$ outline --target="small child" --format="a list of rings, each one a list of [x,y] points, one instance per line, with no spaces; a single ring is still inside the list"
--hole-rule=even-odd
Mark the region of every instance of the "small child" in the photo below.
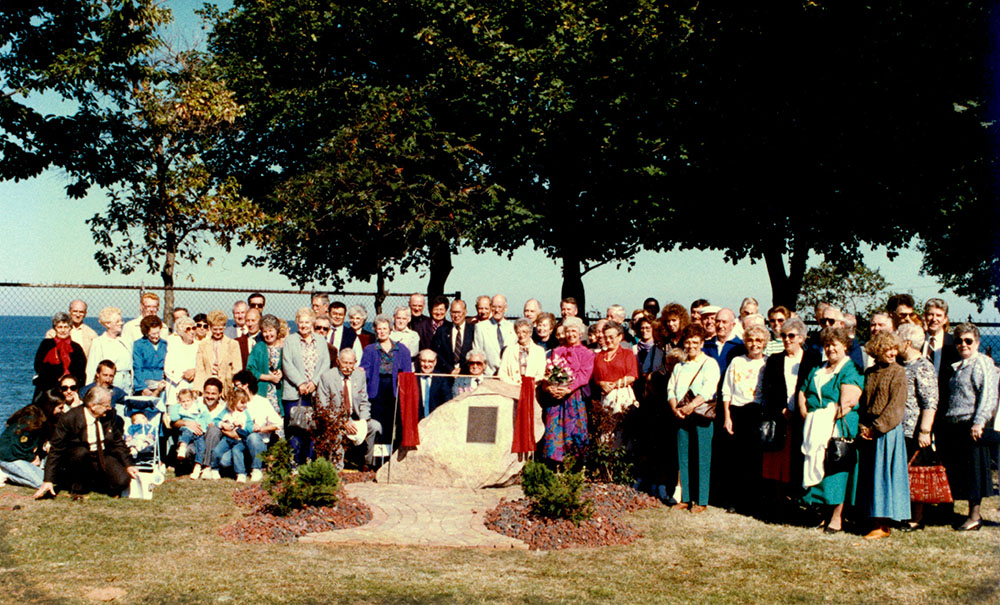
[[[178,444],[176,455],[178,461],[187,458],[189,454],[193,454],[195,462],[191,475],[192,480],[200,477],[202,469],[201,462],[205,445],[204,436],[209,423],[209,412],[203,403],[196,399],[194,391],[187,389],[182,389],[176,393],[177,404],[172,406],[169,415],[172,427],[179,428]]]
[[[135,457],[140,453],[147,453],[152,451],[157,437],[156,427],[151,423],[143,411],[134,411],[130,417],[131,424],[126,431],[125,440],[132,456]]]
[[[230,453],[231,463],[237,476],[236,480],[241,483],[247,482],[245,457],[243,453],[245,449],[245,440],[253,431],[253,421],[247,409],[249,401],[249,395],[241,389],[236,389],[233,393],[226,405],[227,411],[220,418],[218,425],[222,435],[220,442],[213,450],[211,459],[213,478],[218,477],[218,471],[222,464],[224,455]]]

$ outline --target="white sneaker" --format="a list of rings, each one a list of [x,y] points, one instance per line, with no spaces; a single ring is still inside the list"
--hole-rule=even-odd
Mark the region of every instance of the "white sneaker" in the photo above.
[[[181,442],[178,446],[176,452],[176,458],[181,459],[186,458],[187,452],[187,443]]]
[[[253,469],[250,478],[250,482],[260,482],[262,479],[262,473],[261,469]]]
[[[2,471],[0,471],[0,485],[4,485],[7,481],[9,476],[5,473]]]
[[[189,477],[192,480],[196,480],[201,478],[203,470],[200,466],[196,466],[192,471]]]
[[[236,478],[236,482],[239,483],[246,483],[247,481],[247,476],[244,474],[238,474]]]
[[[218,480],[221,478],[218,470],[212,469],[206,473],[204,473],[202,478],[214,480]],[[209,476],[204,476],[207,474]]]

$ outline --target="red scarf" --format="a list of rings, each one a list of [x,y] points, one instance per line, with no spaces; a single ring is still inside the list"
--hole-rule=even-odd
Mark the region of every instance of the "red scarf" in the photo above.
[[[419,411],[419,392],[417,380],[415,374],[411,372],[399,372],[398,377],[398,397],[400,409],[401,428],[402,432],[400,447],[416,447],[420,444],[418,431]]]
[[[62,365],[64,374],[69,372],[72,350],[72,340],[68,337],[64,338],[52,337],[56,345],[46,353],[43,362],[49,365]]]
[[[536,446],[534,436],[535,383],[533,377],[522,376],[520,395],[517,405],[514,421],[514,434],[511,452],[517,454],[534,452]]]

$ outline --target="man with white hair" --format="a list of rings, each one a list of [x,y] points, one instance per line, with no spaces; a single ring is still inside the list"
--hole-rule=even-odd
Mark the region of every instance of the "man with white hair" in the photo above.
[[[242,300],[238,300],[233,305],[233,320],[235,325],[231,326],[226,326],[224,333],[227,336],[235,340],[244,335],[250,333],[249,327],[247,325],[246,318],[249,307],[247,303]],[[258,319],[262,316],[257,309]]]
[[[714,323],[716,330],[715,336],[707,340],[704,345],[703,351],[717,362],[720,369],[720,385],[731,360],[740,355],[746,354],[746,350],[741,339],[732,332],[736,321],[734,312],[727,308],[722,308],[713,313],[707,313],[714,316]],[[704,309],[702,314],[703,326],[706,316]]]
[[[623,339],[619,346],[626,349],[631,349],[636,340],[627,328],[625,323],[626,315],[625,308],[619,304],[614,304],[609,306],[606,312],[606,319],[622,327],[623,335]]]
[[[531,298],[526,301],[523,308],[523,317],[528,318],[533,324],[542,310],[541,303],[537,299]]]
[[[373,464],[375,437],[383,432],[383,428],[379,422],[371,417],[371,406],[368,396],[365,370],[357,366],[357,358],[352,348],[346,348],[338,352],[336,367],[325,370],[320,375],[316,391],[317,405],[331,408],[339,411],[349,418],[345,425],[344,439],[339,449],[340,453],[338,467],[342,470],[345,457],[357,452],[363,455],[364,464],[369,466]]]
[[[475,327],[474,350],[478,349],[484,353],[486,364],[485,376],[491,376],[495,375],[499,366],[503,349],[507,346],[516,343],[516,336],[513,326],[513,322],[506,319],[507,302],[505,297],[501,294],[496,294],[491,300],[491,307],[492,315],[488,321],[477,323]]]
[[[408,305],[411,317],[409,327],[419,334],[418,326],[424,322],[429,321],[429,317],[422,315],[426,304],[425,297],[419,293],[413,293],[409,298]]]

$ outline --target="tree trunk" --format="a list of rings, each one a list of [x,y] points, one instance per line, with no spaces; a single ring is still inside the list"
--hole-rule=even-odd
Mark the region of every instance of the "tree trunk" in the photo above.
[[[581,263],[579,257],[572,251],[564,249],[562,255],[562,264],[563,280],[561,294],[562,298],[572,297],[576,299],[580,318],[586,317],[586,308],[585,291],[582,279],[581,270]]]
[[[374,303],[376,315],[382,314],[383,304],[387,296],[385,285],[385,274],[380,260],[379,260],[376,276],[376,286],[375,299]]]
[[[453,268],[451,250],[449,243],[443,240],[437,240],[430,245],[430,254],[429,277],[427,289],[427,293],[428,297],[443,294],[445,290],[445,284]]]
[[[158,186],[162,200],[161,207],[165,209],[165,219],[162,226],[165,238],[164,243],[165,256],[161,271],[161,275],[164,287],[163,308],[163,320],[169,330],[173,330],[174,290],[174,276],[176,265],[176,257],[179,246],[176,230],[176,225],[173,214],[172,209],[166,201],[165,178],[161,178]]]
[[[763,255],[767,269],[772,289],[772,306],[782,305],[794,311],[802,284],[809,254],[809,246],[800,239],[796,237],[789,252],[789,266],[786,272],[783,256],[783,246],[778,243],[766,246]]]

